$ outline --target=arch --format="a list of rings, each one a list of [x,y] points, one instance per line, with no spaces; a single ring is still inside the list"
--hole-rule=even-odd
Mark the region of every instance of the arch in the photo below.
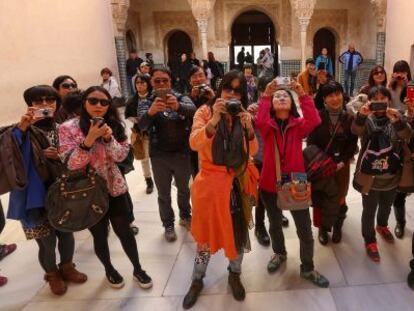
[[[256,11],[264,14],[265,15],[272,21],[275,32],[275,40],[279,42],[280,30],[280,26],[278,22],[275,10],[269,10],[266,8],[259,5],[248,5],[238,9],[237,9],[232,12],[230,12],[231,16],[227,19],[231,21],[227,24],[230,25],[229,30],[229,37],[231,41],[231,30],[234,23],[239,17],[245,13],[252,11]],[[231,42],[228,43],[231,44]]]
[[[185,53],[189,54],[189,53],[193,52],[193,42],[191,36],[185,31],[181,29],[174,29],[169,32],[165,35],[164,42],[164,47],[165,63],[169,64],[171,70],[174,70],[173,66],[177,58],[178,54]]]
[[[276,56],[278,55],[275,26],[272,17],[260,10],[247,10],[243,7],[242,13],[235,18],[233,20],[230,31],[231,35],[230,48],[230,67],[234,68],[239,67],[241,70],[242,64],[238,63],[237,56],[242,47],[246,50],[246,55],[248,51],[254,60],[246,61],[254,63],[259,56],[259,51],[265,47],[269,47]],[[277,60],[275,60],[275,64],[278,64]]]
[[[332,59],[336,65],[336,60],[338,56],[339,50],[339,42],[338,37],[335,30],[329,27],[321,27],[314,33],[313,38],[312,47],[313,45],[313,57],[315,58],[320,55],[322,48],[327,48],[328,52]],[[335,65],[334,66],[334,76],[336,71]]]
[[[126,35],[126,43],[128,52],[132,51],[133,50],[137,50],[137,46],[135,36],[132,30],[127,30]]]

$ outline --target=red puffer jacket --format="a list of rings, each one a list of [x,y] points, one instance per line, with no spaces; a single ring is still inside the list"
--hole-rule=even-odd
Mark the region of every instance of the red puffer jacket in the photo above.
[[[283,174],[289,174],[294,172],[303,173],[305,172],[304,162],[302,150],[302,142],[321,122],[319,114],[315,107],[313,99],[309,96],[303,96],[299,98],[300,106],[303,113],[303,118],[290,117],[283,136],[280,128],[270,113],[271,109],[271,97],[263,96],[260,101],[258,113],[255,120],[255,127],[260,131],[263,141],[264,146],[263,155],[263,164],[259,188],[265,191],[275,193],[276,191],[276,171],[274,138],[276,138],[281,159],[281,169]]]

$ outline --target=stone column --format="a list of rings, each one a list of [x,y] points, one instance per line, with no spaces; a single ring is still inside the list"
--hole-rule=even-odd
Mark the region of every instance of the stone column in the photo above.
[[[129,4],[129,0],[111,0],[112,13],[114,26],[116,52],[118,67],[120,82],[122,93],[125,97],[129,97],[128,89],[126,69],[126,57],[127,53],[126,48],[126,23],[128,15]]]
[[[300,27],[301,37],[301,62],[302,70],[304,70],[306,65],[305,66],[306,60],[306,49],[307,29],[314,11],[316,0],[290,0],[293,9],[297,18],[298,18]]]
[[[300,28],[301,38],[301,66],[302,70],[304,70],[306,66],[306,51],[307,33],[307,29],[310,22],[310,19],[304,18],[300,18],[302,19],[299,19]]]
[[[188,0],[192,10],[192,12],[197,24],[200,36],[203,56],[202,54],[201,59],[206,59],[208,51],[208,21],[211,14],[213,10],[214,6],[216,0]]]
[[[200,35],[201,40],[202,50],[203,55],[202,55],[201,59],[207,59],[208,49],[207,35],[208,33],[208,19],[198,19],[196,20],[198,27],[198,28]]]
[[[373,3],[376,18],[377,20],[377,31],[376,54],[376,64],[383,66],[384,65],[385,45],[386,36],[385,31],[386,24],[386,20],[387,0],[371,0],[372,5]]]

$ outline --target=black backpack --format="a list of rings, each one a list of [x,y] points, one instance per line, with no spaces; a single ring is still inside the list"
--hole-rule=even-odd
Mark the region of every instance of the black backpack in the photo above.
[[[387,174],[395,174],[402,168],[402,161],[400,156],[393,146],[390,139],[391,133],[391,126],[388,121],[384,126],[378,126],[375,121],[368,118],[367,121],[371,123],[372,128],[372,132],[369,137],[365,151],[362,157],[361,166],[361,171],[362,173],[375,176]]]

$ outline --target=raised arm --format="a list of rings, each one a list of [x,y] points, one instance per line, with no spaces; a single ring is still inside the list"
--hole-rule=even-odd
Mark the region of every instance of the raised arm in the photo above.
[[[302,138],[304,138],[308,136],[318,125],[320,125],[321,121],[319,113],[315,106],[314,101],[311,96],[305,95],[303,95],[299,97],[300,106],[303,113],[303,121],[300,126],[300,131]]]

